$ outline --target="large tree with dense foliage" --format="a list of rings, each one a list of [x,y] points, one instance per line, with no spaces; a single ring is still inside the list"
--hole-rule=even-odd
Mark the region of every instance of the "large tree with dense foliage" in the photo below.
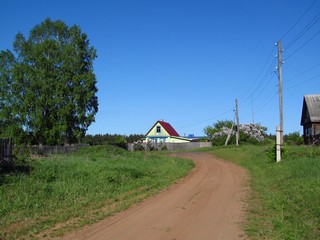
[[[95,118],[98,108],[96,78],[93,69],[93,61],[96,57],[96,50],[89,43],[87,35],[81,32],[80,28],[75,25],[68,27],[63,21],[53,21],[47,19],[32,29],[27,40],[21,33],[17,34],[13,45],[15,54],[8,50],[0,52],[0,135],[19,137],[19,141],[27,140],[31,143],[48,144],[74,143],[84,136],[86,131]]]

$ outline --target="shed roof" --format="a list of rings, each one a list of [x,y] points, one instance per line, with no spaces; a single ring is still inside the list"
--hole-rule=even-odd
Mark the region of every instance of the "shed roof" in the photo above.
[[[174,128],[168,123],[161,120],[160,120],[156,122],[148,132],[146,135],[148,135],[151,130],[159,123],[166,131],[170,136],[180,137],[180,136]]]
[[[320,94],[314,94],[310,95],[304,95],[303,108],[302,110],[301,125],[304,125],[304,123],[313,122],[320,122]]]

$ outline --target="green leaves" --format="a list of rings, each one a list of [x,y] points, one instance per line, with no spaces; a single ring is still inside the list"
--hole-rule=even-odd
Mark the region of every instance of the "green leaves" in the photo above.
[[[72,143],[77,142],[85,133],[90,124],[94,121],[94,117],[98,110],[98,100],[96,96],[96,78],[93,72],[93,61],[96,57],[96,50],[89,45],[89,41],[86,34],[82,33],[78,26],[69,27],[60,20],[53,22],[49,19],[31,29],[28,40],[21,34],[17,34],[13,45],[16,56],[9,52],[1,52],[0,58],[1,90],[3,86],[10,90],[6,92],[2,91],[0,96],[7,99],[14,99],[14,114],[21,122],[20,129],[27,137],[29,143],[54,145],[67,142]],[[9,107],[9,101],[1,101],[2,105]],[[0,116],[4,116],[4,109],[0,108]],[[15,61],[10,60],[10,55]]]

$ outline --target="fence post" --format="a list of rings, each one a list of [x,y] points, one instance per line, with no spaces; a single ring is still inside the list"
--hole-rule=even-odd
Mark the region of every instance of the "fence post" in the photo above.
[[[280,162],[281,160],[281,135],[280,137],[281,130],[279,126],[278,126],[276,130],[276,162]]]

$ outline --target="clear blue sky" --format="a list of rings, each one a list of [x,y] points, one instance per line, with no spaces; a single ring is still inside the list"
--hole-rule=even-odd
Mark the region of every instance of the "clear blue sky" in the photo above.
[[[96,122],[89,127],[88,133],[93,134],[119,134],[146,133],[159,118],[171,123],[180,135],[188,134],[203,135],[203,128],[217,121],[234,118],[235,99],[239,98],[239,115],[241,123],[260,123],[268,128],[268,132],[274,133],[279,121],[279,109],[277,89],[278,83],[276,71],[276,50],[275,43],[281,38],[284,51],[283,80],[284,132],[302,131],[300,123],[303,95],[320,93],[320,38],[318,17],[308,31],[302,32],[320,12],[320,1],[306,0],[273,0],[263,1],[245,0],[241,1],[189,0],[107,0],[103,1],[61,0],[50,1],[40,0],[2,0],[0,4],[2,10],[0,17],[0,50],[12,49],[12,43],[18,31],[28,36],[30,29],[49,17],[53,20],[62,20],[69,26],[76,24],[88,35],[91,45],[97,49],[98,58],[93,62],[98,84],[99,111],[96,116]],[[291,43],[301,33],[301,37]],[[312,8],[306,12],[313,2]]]

